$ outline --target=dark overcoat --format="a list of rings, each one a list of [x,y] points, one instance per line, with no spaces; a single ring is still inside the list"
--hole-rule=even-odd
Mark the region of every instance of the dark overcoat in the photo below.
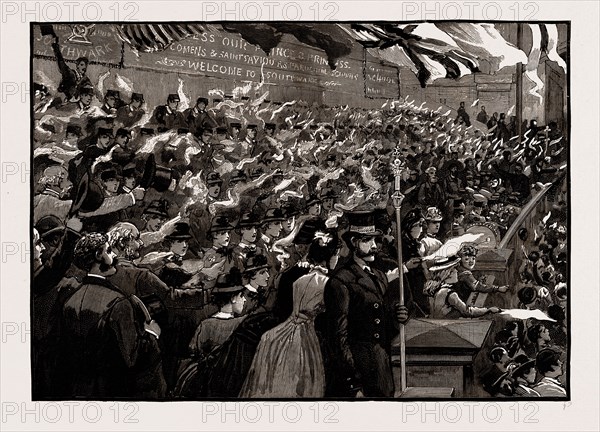
[[[353,397],[359,389],[367,397],[394,397],[394,385],[390,354],[392,341],[397,334],[399,327],[388,291],[388,283],[385,274],[374,268],[371,275],[354,261],[349,261],[346,265],[336,271],[332,276],[325,288],[325,300],[328,342],[331,366],[327,386],[327,396],[336,397]]]
[[[64,303],[60,327],[59,342],[61,349],[61,360],[57,378],[64,397],[91,399],[130,398],[159,398],[164,396],[166,390],[157,338],[144,330],[144,314],[131,300],[108,281],[99,277],[87,276],[78,290]]]

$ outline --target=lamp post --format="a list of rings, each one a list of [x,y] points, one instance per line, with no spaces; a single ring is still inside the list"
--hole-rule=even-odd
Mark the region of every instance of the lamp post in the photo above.
[[[392,202],[395,209],[396,217],[397,239],[397,254],[399,277],[399,304],[404,307],[404,277],[402,252],[401,221],[401,206],[405,197],[401,192],[401,178],[404,165],[401,156],[400,144],[398,144],[392,154],[391,164],[394,177],[394,191],[392,195]],[[399,328],[400,354],[400,379],[401,391],[404,392],[407,386],[406,379],[406,364],[405,341],[405,326],[401,323]]]

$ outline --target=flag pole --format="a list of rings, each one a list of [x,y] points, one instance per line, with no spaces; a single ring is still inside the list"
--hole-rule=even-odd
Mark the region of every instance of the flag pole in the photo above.
[[[401,222],[401,208],[402,202],[405,197],[401,192],[401,178],[403,167],[401,156],[400,143],[397,144],[392,156],[392,168],[394,175],[394,192],[392,196],[393,205],[395,209],[397,234],[397,254],[399,278],[399,302],[400,306],[404,306],[404,279],[402,251]],[[400,361],[400,380],[401,392],[405,391],[407,386],[406,373],[406,352],[405,329],[405,324],[399,323]]]
[[[522,126],[523,118],[522,120],[523,106],[523,63],[519,62],[516,66],[516,115],[517,137],[518,135],[517,143],[521,144],[522,140],[522,136],[524,132]],[[523,49],[523,23],[517,23],[517,48],[521,50]]]

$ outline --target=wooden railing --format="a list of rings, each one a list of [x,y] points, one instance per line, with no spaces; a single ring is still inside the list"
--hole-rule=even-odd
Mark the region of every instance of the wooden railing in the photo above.
[[[564,173],[558,177],[553,183],[548,183],[542,187],[540,191],[523,207],[519,215],[512,225],[508,229],[498,246],[498,249],[510,248],[515,249],[513,246],[521,246],[513,244],[516,237],[517,232],[521,228],[527,228],[528,232],[532,235],[536,226],[544,215],[540,215],[541,211],[547,213],[550,208],[552,203],[547,200],[547,192],[554,186],[566,180]],[[537,218],[539,215],[541,218]]]
[[[558,187],[561,182],[566,181],[564,175],[560,175],[552,184],[545,184],[522,209],[516,220],[515,220],[499,243],[497,248],[498,252],[505,252],[512,251],[511,259],[506,262],[506,271],[504,283],[514,288],[520,282],[519,275],[519,269],[526,258],[524,251],[528,253],[532,251],[532,247],[536,234],[541,235],[539,223],[547,214],[551,210],[554,203],[554,196],[548,193],[550,189]],[[517,234],[521,228],[527,229],[527,236],[524,240]],[[510,305],[506,304],[503,306],[507,307]]]

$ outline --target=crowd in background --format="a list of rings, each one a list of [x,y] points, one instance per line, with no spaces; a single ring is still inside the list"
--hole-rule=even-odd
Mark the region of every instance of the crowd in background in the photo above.
[[[90,398],[313,397],[368,394],[368,386],[357,375],[344,384],[328,378],[339,354],[327,343],[333,306],[344,300],[328,292],[357,248],[352,234],[365,236],[352,220],[366,214],[374,224],[372,268],[386,275],[389,293],[395,292],[402,274],[408,319],[421,317],[453,319],[498,315],[500,307],[471,304],[469,297],[475,292],[501,294],[515,307],[543,311],[551,320],[508,320],[489,351],[489,369],[481,377],[483,388],[493,396],[565,396],[562,365],[565,360],[567,325],[567,192],[561,179],[566,171],[566,138],[554,122],[541,128],[532,119],[518,136],[513,116],[507,125],[505,113],[488,117],[483,107],[475,120],[486,127],[475,127],[462,103],[456,115],[408,100],[387,101],[378,109],[311,104],[304,101],[272,101],[261,85],[198,96],[183,83],[166,96],[164,105],[147,107],[143,93],[104,87],[105,74],[96,86],[86,77],[87,59],[81,58],[74,68],[60,65],[62,78],[55,95],[42,83],[35,86],[33,146],[34,182],[33,208],[35,255],[33,286],[34,394],[41,398],[86,397]],[[547,212],[534,232],[517,231],[526,247],[516,253],[521,264],[518,286],[490,284],[474,270],[478,253],[486,247],[469,228],[484,225],[500,240],[532,199],[543,189],[549,198]],[[396,188],[403,194],[401,227],[396,227],[392,195]],[[398,325],[374,334],[389,347]],[[399,271],[397,260],[397,235],[401,235],[403,262]],[[450,253],[442,245],[463,238]],[[396,322],[406,320],[401,309]]]

